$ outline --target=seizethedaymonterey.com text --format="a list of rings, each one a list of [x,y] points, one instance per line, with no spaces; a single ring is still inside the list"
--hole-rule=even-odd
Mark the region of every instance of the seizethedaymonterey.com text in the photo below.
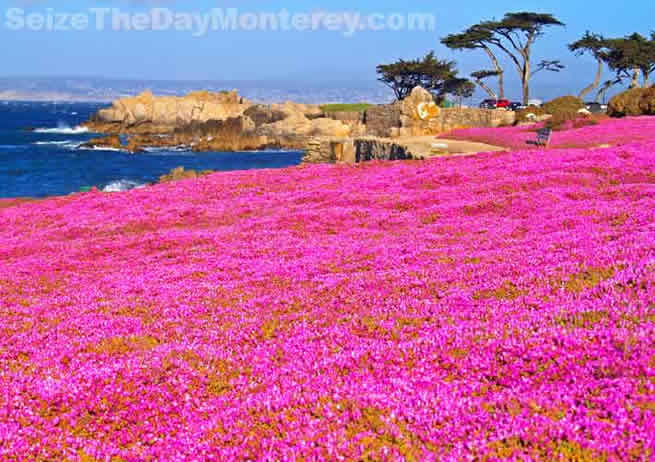
[[[308,12],[294,12],[284,9],[278,11],[262,12],[242,11],[236,8],[215,8],[204,11],[178,11],[168,8],[153,8],[138,12],[122,10],[118,8],[90,8],[79,12],[61,11],[51,7],[40,10],[16,8],[6,9],[4,27],[14,31],[34,31],[63,32],[93,30],[132,31],[159,31],[172,30],[190,33],[197,38],[216,32],[243,31],[269,31],[273,32],[300,31],[329,31],[339,33],[346,37],[351,37],[361,32],[390,31],[433,32],[436,28],[436,16],[430,13],[364,13],[355,11],[341,12],[334,12],[319,10]]]

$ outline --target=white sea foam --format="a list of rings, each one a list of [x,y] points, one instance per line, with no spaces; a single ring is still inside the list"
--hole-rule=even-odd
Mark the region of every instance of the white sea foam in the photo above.
[[[104,192],[120,192],[129,190],[134,189],[138,189],[147,186],[146,184],[140,183],[136,181],[124,179],[122,179],[110,183],[105,186],[102,190]]]
[[[65,145],[71,143],[70,139],[65,141],[41,141],[35,142],[32,144],[39,145]]]
[[[82,146],[78,145],[79,146],[75,146],[80,150],[95,151],[102,151],[121,152],[125,152],[125,150],[123,149],[108,147],[97,146],[93,147]]]
[[[71,150],[74,150],[80,147],[81,143],[70,140],[66,140],[64,141],[40,141],[32,143],[35,145],[44,146],[53,146]]]
[[[151,153],[159,153],[176,152],[176,153],[183,152],[187,152],[191,150],[188,146],[180,145],[181,146],[159,147],[143,147],[144,151]]]
[[[56,128],[41,128],[34,130],[35,133],[58,134],[66,134],[75,135],[84,134],[88,133],[88,128],[84,127],[76,126],[77,127],[72,127],[65,125],[60,125]]]

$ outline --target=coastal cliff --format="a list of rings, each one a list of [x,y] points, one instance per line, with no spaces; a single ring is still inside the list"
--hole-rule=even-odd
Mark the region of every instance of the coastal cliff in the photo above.
[[[306,162],[329,162],[342,156],[353,162],[382,158],[404,158],[410,156],[394,147],[394,143],[361,143],[361,156],[333,154],[330,146],[335,145],[340,151],[341,140],[346,140],[346,146],[363,137],[374,137],[396,139],[432,136],[458,128],[510,125],[514,122],[514,113],[508,111],[461,108],[444,109],[437,107],[431,93],[417,86],[406,99],[387,105],[372,106],[360,112],[324,112],[320,106],[289,102],[267,105],[254,103],[239,96],[236,91],[215,93],[203,91],[189,93],[185,96],[155,96],[149,92],[115,101],[111,107],[99,111],[84,125],[92,132],[106,134],[106,138],[95,138],[88,143],[88,147],[104,147],[138,153],[149,147],[180,147],[197,152],[218,151],[246,151],[270,148],[307,150]],[[430,150],[428,142],[427,152],[414,153],[414,157],[425,157]]]
[[[145,92],[137,96],[119,99],[109,108],[98,111],[85,125],[92,132],[106,134],[107,147],[116,148],[116,135],[127,135],[129,141],[123,148],[132,152],[138,152],[145,147],[163,147],[184,146],[196,151],[234,151],[262,149],[267,147],[303,149],[311,136],[350,136],[351,126],[324,116],[318,106],[288,102],[283,104],[259,105],[239,96],[236,91],[216,93],[204,92],[191,92],[185,96],[155,96],[150,92]],[[102,139],[93,139],[93,146],[102,146]]]

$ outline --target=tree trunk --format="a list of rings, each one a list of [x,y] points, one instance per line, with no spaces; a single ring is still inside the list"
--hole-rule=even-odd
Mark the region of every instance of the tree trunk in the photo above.
[[[521,77],[522,82],[523,96],[523,104],[527,106],[530,99],[530,63],[529,59],[526,59],[525,62]]]
[[[475,81],[490,97],[494,99],[498,99],[498,98],[495,92],[481,80],[480,79],[476,79]]]
[[[632,80],[630,86],[631,90],[633,88],[640,88],[641,86],[639,82],[639,77],[641,73],[640,69],[634,67],[633,71]]]
[[[603,70],[603,61],[599,59],[597,60],[598,66],[596,76],[594,82],[582,90],[579,95],[579,99],[584,100],[585,96],[595,89],[599,86],[601,81]]]
[[[497,58],[491,49],[485,46],[485,50],[490,58],[493,64],[495,69],[498,73],[498,88],[499,86],[498,95],[498,99],[505,99],[504,76],[504,71],[499,62]],[[495,94],[493,98],[496,98]]]
[[[646,72],[644,72],[643,79],[643,84],[644,88],[648,88],[650,85],[649,78],[650,74]]]
[[[499,94],[499,99],[505,99],[504,78],[504,73],[501,68],[500,74],[499,72],[498,76]]]

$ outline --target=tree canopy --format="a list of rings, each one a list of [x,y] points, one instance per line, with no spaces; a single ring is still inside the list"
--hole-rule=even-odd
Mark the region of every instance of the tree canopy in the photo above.
[[[634,86],[640,86],[638,79],[640,73],[643,78],[643,85],[649,85],[649,77],[655,70],[655,33],[651,34],[650,40],[637,32],[631,35],[623,38],[605,40],[608,51],[603,55],[603,59],[616,74],[619,79],[626,77],[632,77]]]
[[[473,25],[463,32],[458,34],[452,34],[445,37],[441,40],[441,43],[451,49],[458,50],[472,50],[479,49],[484,51],[489,57],[495,70],[491,71],[498,79],[498,95],[483,82],[483,78],[492,77],[492,73],[482,78],[474,77],[477,84],[494,98],[504,98],[505,94],[504,83],[504,71],[496,55],[490,45],[493,39],[493,34],[491,30],[480,25]]]
[[[479,26],[489,31],[492,37],[490,43],[505,53],[515,65],[521,79],[523,90],[523,101],[526,105],[530,96],[530,80],[534,74],[531,68],[532,54],[532,47],[539,37],[543,36],[547,27],[556,26],[564,26],[564,23],[555,18],[552,14],[547,14],[528,12],[519,12],[517,13],[508,13],[499,21],[494,20],[482,22]],[[560,71],[563,66],[558,61],[552,61],[543,60],[538,67],[538,70]]]
[[[558,71],[564,67],[559,60],[544,60],[540,62],[535,71],[531,70],[532,47],[536,40],[544,34],[547,27],[565,25],[551,14],[546,14],[530,12],[507,13],[501,20],[490,20],[481,22],[470,27],[460,34],[452,34],[443,38],[441,42],[449,48],[460,50],[482,49],[488,54],[494,65],[495,71],[499,79],[499,88],[500,98],[504,96],[503,79],[504,71],[493,50],[498,50],[505,54],[516,67],[522,82],[524,104],[529,100],[529,83],[534,74],[543,70]],[[482,87],[489,93],[493,93],[487,85]],[[484,82],[482,78],[475,78],[479,85]]]
[[[440,60],[436,58],[435,54],[432,50],[425,57],[408,61],[400,59],[396,63],[377,65],[378,80],[392,89],[398,100],[405,99],[416,86],[421,86],[438,97],[445,95],[449,89],[448,83],[457,77],[457,72],[454,61]]]
[[[597,71],[593,82],[581,90],[578,96],[582,100],[589,93],[600,86],[606,57],[608,51],[607,47],[608,43],[606,39],[601,35],[586,31],[582,38],[568,45],[569,50],[577,56],[582,56],[589,53],[597,62]],[[597,97],[597,102],[602,94],[600,91]]]

